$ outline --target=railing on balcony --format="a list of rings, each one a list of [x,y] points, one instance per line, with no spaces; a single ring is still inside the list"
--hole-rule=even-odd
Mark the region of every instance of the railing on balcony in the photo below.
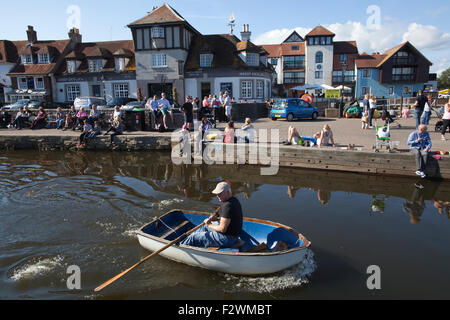
[[[417,64],[417,59],[413,56],[409,56],[411,57],[394,57],[392,61],[393,63],[393,65],[412,65]]]
[[[305,82],[305,78],[285,78],[284,81],[285,84],[304,84]]]
[[[414,74],[404,74],[398,75],[400,74],[395,74],[392,76],[392,80],[395,81],[415,81],[416,77],[416,75]]]
[[[304,62],[285,62],[284,67],[285,70],[292,69],[304,69],[305,67],[305,66]]]

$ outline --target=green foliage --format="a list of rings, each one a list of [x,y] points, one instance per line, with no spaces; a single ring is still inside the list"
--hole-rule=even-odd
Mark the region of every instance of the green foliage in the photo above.
[[[438,79],[438,86],[439,90],[450,89],[450,68],[448,68],[448,69],[444,71]]]

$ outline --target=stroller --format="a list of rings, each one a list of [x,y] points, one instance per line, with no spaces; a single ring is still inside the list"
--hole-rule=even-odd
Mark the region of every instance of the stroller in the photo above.
[[[217,124],[216,121],[216,117],[214,113],[214,111],[207,107],[202,107],[199,111],[199,115],[198,120],[201,121],[205,116],[211,124],[216,128]]]
[[[378,126],[377,122],[375,119],[376,140],[375,144],[373,148],[375,152],[379,152],[384,145],[388,151],[392,150],[391,138],[390,129],[390,124],[388,120],[385,126]]]
[[[384,122],[385,120],[386,126],[389,125],[394,124],[398,126],[398,128],[400,128],[402,127],[400,123],[396,122],[396,118],[395,120],[393,117],[387,108],[388,107],[384,107],[383,110],[382,117],[381,117]]]
[[[436,124],[435,128],[435,132],[439,132],[440,133],[442,132],[443,124],[444,124],[442,118],[443,120],[444,108],[442,108],[439,112],[434,109],[433,110],[436,114],[439,120]]]

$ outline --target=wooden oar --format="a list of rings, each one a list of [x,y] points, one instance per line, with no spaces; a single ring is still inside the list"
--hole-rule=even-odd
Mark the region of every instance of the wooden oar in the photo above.
[[[145,262],[154,256],[166,250],[174,245],[175,245],[186,237],[203,227],[205,224],[205,222],[200,225],[196,227],[179,237],[162,248],[143,259],[131,267],[103,284],[95,289],[94,292],[99,292],[122,277]],[[219,212],[220,208],[219,207],[213,215],[214,217]]]

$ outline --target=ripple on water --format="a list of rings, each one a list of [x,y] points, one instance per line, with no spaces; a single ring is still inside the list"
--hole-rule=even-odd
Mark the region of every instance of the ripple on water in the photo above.
[[[9,278],[14,281],[17,282],[34,279],[49,273],[56,268],[61,267],[63,262],[64,258],[58,255],[54,257],[34,257],[27,260],[12,268],[9,272]]]

